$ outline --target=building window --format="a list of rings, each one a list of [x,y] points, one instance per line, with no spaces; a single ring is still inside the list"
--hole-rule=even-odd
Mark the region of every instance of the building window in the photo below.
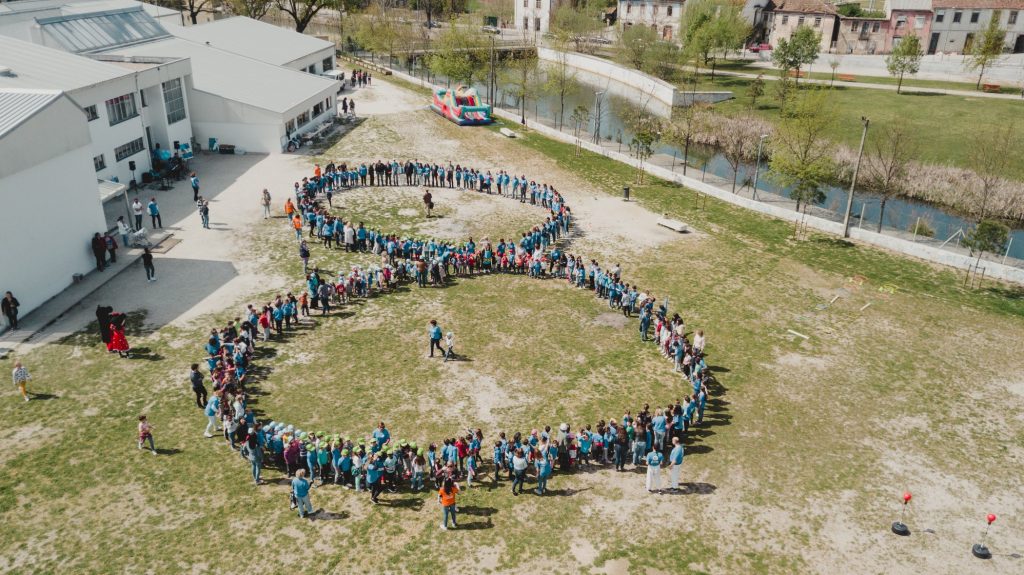
[[[322,62],[322,68],[324,72],[326,72],[333,69],[333,62],[332,58],[328,57],[329,58],[325,58]]]
[[[523,29],[525,30],[529,30],[529,18],[525,16],[523,18]]]
[[[668,7],[667,5],[667,16],[669,17],[673,16],[673,6],[669,5]]]
[[[528,8],[528,0],[523,0],[523,8]]]
[[[935,22],[940,23],[944,21],[944,15],[945,17],[944,11],[940,10],[935,12]]]
[[[91,105],[84,108],[84,111],[88,121],[92,121],[98,119],[98,113],[97,109],[95,105]]]
[[[94,168],[96,172],[102,171],[106,168],[105,159],[103,154],[98,155],[93,158],[94,162]]]
[[[879,31],[880,27],[880,23],[875,21],[872,25],[872,31],[873,33],[877,33]]]
[[[852,21],[851,24],[851,32],[856,32],[858,31],[859,23],[858,21]]]
[[[313,110],[313,117],[317,117],[322,114],[323,110],[323,107],[321,103],[318,103],[314,105]]]
[[[626,9],[626,13],[629,14],[631,13],[632,5],[631,3],[627,3]]]
[[[664,26],[662,32],[662,39],[666,41],[672,41],[673,31],[671,26]]]
[[[916,29],[920,29],[924,27],[925,23],[925,17],[923,16],[915,16],[915,20],[914,27]]]
[[[295,130],[295,122],[292,118],[292,120],[288,120],[286,123],[286,135],[291,136],[291,135]]]
[[[536,0],[535,5],[536,8],[541,8],[542,0]]]
[[[902,28],[905,24],[907,19],[903,16],[901,16],[897,18],[896,23],[896,28],[898,29]]]
[[[141,105],[143,108],[148,107],[148,105],[145,94],[144,90],[140,90],[139,95],[140,93],[140,97]]]
[[[332,99],[330,98],[326,98],[324,102],[324,109],[326,110],[330,110],[333,106]]]
[[[306,111],[297,116],[296,121],[297,126],[300,128],[304,126],[309,123],[310,119],[309,113],[310,112]]]
[[[1008,25],[1013,25],[1017,23],[1018,17],[1018,11],[1010,11],[1008,15]]]
[[[115,155],[116,161],[121,161],[144,150],[143,140],[141,137],[116,148],[115,149]]]
[[[535,17],[534,20],[534,27],[535,31],[540,31],[541,29],[541,20],[539,17]]]
[[[820,17],[815,17],[814,20],[814,27],[818,28],[821,26],[822,18]]]
[[[953,23],[957,23],[961,22],[962,16],[962,12],[958,11],[955,11],[953,17]]]
[[[787,15],[782,15],[782,19],[781,23],[782,25],[786,25],[788,24],[789,16]]]
[[[980,12],[972,12],[971,15],[970,22],[973,23],[977,23],[979,20],[980,16]]]
[[[306,70],[308,74],[316,74],[316,68],[315,64],[311,64]]]
[[[803,25],[805,21],[805,17],[801,15],[798,18],[797,26],[801,26]]]
[[[653,16],[657,17],[658,13],[658,5],[656,4],[652,6],[652,8]]]
[[[115,125],[138,116],[138,113],[135,102],[134,94],[129,94],[106,101],[106,107],[109,121],[111,126]]]
[[[168,126],[186,118],[186,114],[184,97],[180,79],[174,79],[162,84]]]

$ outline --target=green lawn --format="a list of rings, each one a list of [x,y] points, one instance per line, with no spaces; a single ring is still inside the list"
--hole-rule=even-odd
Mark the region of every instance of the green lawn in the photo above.
[[[918,160],[925,163],[948,164],[970,168],[968,157],[972,138],[981,130],[1024,118],[1024,101],[967,97],[906,91],[902,94],[879,90],[836,87],[831,90],[828,105],[835,118],[831,134],[837,142],[854,149],[858,146],[861,133],[861,116],[868,116],[876,127],[894,118],[903,118],[914,131],[915,141],[919,147]],[[728,90],[734,93],[735,99],[715,105],[715,109],[734,114],[751,112],[774,122],[779,120],[779,106],[774,96],[776,81],[765,80],[765,95],[758,100],[756,108],[751,109],[749,94],[751,79],[720,76],[711,81],[705,74],[698,83],[697,90]],[[1012,170],[1006,177],[1024,180],[1024,146],[1005,150],[1015,158]],[[678,83],[681,90],[693,89],[690,83]]]
[[[475,486],[461,501],[465,530],[439,532],[437,499],[427,494],[384,495],[385,506],[332,486],[314,491],[314,505],[330,512],[321,522],[301,524],[288,509],[281,473],[267,471],[268,486],[252,487],[247,465],[217,439],[202,439],[203,418],[192,403],[183,372],[199,355],[206,332],[237,314],[244,301],[224,301],[224,311],[180,327],[146,328],[144,309],[134,313],[130,337],[143,358],[123,362],[102,352],[93,333],[80,333],[27,354],[35,389],[58,397],[22,405],[9,385],[2,397],[0,432],[10,439],[0,462],[0,572],[224,572],[255,564],[260,573],[442,573],[836,573],[845,562],[859,572],[935,572],[975,565],[960,544],[978,535],[978,505],[998,502],[1007,528],[993,533],[993,549],[1020,549],[1012,518],[1021,514],[1018,471],[1024,462],[1024,398],[1012,391],[1024,372],[1024,291],[999,285],[964,291],[957,273],[818,234],[794,242],[791,226],[714,200],[696,202],[694,192],[651,178],[633,196],[644,208],[689,222],[696,232],[651,248],[635,247],[622,262],[628,279],[671,301],[693,329],[706,329],[715,385],[707,425],[688,434],[685,476],[692,493],[676,497],[647,495],[639,474],[601,470],[553,477],[551,498],[512,497],[504,480],[497,490]],[[487,436],[566,421],[576,425],[620,415],[645,401],[666,403],[682,392],[666,361],[602,302],[561,282],[498,275],[460,279],[445,289],[407,287],[350,305],[261,348],[254,385],[254,406],[262,416],[357,437],[382,417],[397,437],[426,441],[481,426]],[[412,121],[429,123],[444,139],[455,133],[467,150],[524,161],[568,190],[615,195],[633,169],[528,132],[515,141],[498,138],[488,129],[459,129],[425,111],[361,124],[342,140],[378,142],[366,135]],[[449,195],[436,222],[419,217],[417,192],[376,190],[336,196],[348,215],[375,227],[423,236],[514,230],[535,220],[541,212],[505,200]],[[246,231],[245,245],[261,245],[262,265],[296,279],[286,289],[301,289],[293,236],[281,220],[257,221]],[[923,507],[912,528],[938,527],[942,545],[911,552],[884,534],[903,488],[911,488]],[[425,324],[432,317],[456,332],[466,361],[448,365],[426,359]],[[134,417],[149,412],[163,456],[153,457],[134,449]],[[376,261],[372,256],[313,248],[314,264],[331,271]],[[575,245],[594,245],[584,221]],[[597,249],[583,254],[604,261],[609,255]],[[268,288],[255,301],[264,301],[279,290]]]

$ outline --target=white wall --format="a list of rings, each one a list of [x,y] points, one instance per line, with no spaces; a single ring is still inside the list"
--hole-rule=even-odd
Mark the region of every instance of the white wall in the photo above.
[[[134,77],[128,76],[70,92],[70,98],[83,109],[91,105],[95,105],[99,118],[87,123],[93,144],[91,157],[103,154],[106,162],[106,169],[94,173],[96,178],[109,180],[115,175],[122,183],[128,183],[132,177],[127,162],[132,159],[137,163],[136,176],[139,177],[139,173],[151,169],[149,157],[145,150],[121,161],[117,161],[114,152],[115,148],[141,137],[146,145],[142,103]],[[111,127],[105,104],[107,100],[131,93],[135,93],[135,103],[140,115]]]
[[[292,69],[302,71],[307,71],[310,65],[314,65],[316,74],[324,73],[323,60],[327,58],[331,58],[333,68],[337,67],[335,56],[335,50],[332,45],[312,54],[308,55],[286,64],[283,66]]]
[[[195,139],[205,149],[208,145],[209,138],[214,137],[222,144],[229,144],[253,153],[281,153],[281,142],[284,132],[284,119],[279,115],[266,110],[227,100],[221,97],[190,88],[188,94],[190,105],[191,123]]]
[[[566,61],[568,65],[631,87],[637,94],[646,97],[649,93],[651,98],[657,100],[666,106],[681,105],[684,97],[672,84],[634,69],[625,67],[605,59],[571,52],[565,55]],[[537,46],[538,59],[545,61],[557,62],[560,56],[556,50]]]
[[[523,19],[528,17],[528,21],[525,31],[533,33],[543,34],[549,30],[550,26],[551,15],[553,10],[552,0],[513,0],[515,9],[514,24],[514,28],[518,30],[524,30]],[[535,19],[540,18],[540,28],[538,32],[535,27]]]
[[[0,251],[0,291],[11,290],[21,303],[20,314],[26,314],[70,285],[73,273],[86,273],[95,267],[89,243],[93,233],[105,231],[104,218],[97,192],[87,129],[80,110],[66,100],[56,102],[0,142],[0,154],[10,159],[14,155],[8,145],[13,144],[22,149],[44,150],[46,160],[36,164],[27,161],[17,173],[7,169],[0,172],[0,227],[3,231],[3,247]],[[54,132],[43,131],[47,124],[60,125],[61,138],[53,138]],[[45,224],[38,218],[45,212]]]
[[[679,43],[681,40],[680,36],[681,14],[683,6],[683,2],[645,1],[620,0],[618,3],[617,14],[620,29],[624,30],[631,25],[644,26],[650,28],[654,25],[657,36],[664,40]],[[666,27],[670,29],[669,33],[664,32]]]

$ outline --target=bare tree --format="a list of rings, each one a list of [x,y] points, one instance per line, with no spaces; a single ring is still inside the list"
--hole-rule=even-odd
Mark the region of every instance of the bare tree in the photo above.
[[[1013,157],[1008,150],[1020,145],[1020,138],[1012,121],[997,126],[981,127],[970,140],[968,159],[970,165],[980,182],[981,203],[978,209],[979,220],[984,220],[987,215],[988,205],[992,194],[997,188],[1008,172],[1013,162]]]
[[[683,174],[686,175],[689,149],[695,135],[703,130],[709,110],[709,105],[697,102],[693,102],[690,106],[684,107],[675,112],[667,128],[665,138],[670,144],[683,147]]]
[[[912,159],[917,155],[917,144],[911,140],[910,131],[906,123],[898,118],[885,124],[883,128],[874,132],[865,164],[867,181],[872,190],[880,196],[880,210],[877,231],[882,232],[885,206],[888,199],[901,192],[907,180]]]
[[[256,20],[262,20],[266,15],[270,8],[274,6],[274,0],[231,0],[231,5],[236,13]]]
[[[275,0],[277,7],[291,17],[295,23],[295,31],[302,33],[317,14],[324,8],[336,8],[341,4],[340,0]]]
[[[756,119],[748,116],[739,116],[726,118],[719,117],[715,120],[719,125],[718,143],[720,150],[732,169],[733,173],[732,182],[732,192],[736,194],[736,189],[739,167],[743,160],[753,155],[752,151],[756,148],[756,144],[759,140],[759,124]]]

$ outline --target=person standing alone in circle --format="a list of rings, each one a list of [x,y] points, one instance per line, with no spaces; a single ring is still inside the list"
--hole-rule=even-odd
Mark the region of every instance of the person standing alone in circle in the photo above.
[[[444,484],[439,490],[439,502],[443,509],[443,522],[440,527],[447,531],[449,518],[450,516],[453,528],[457,528],[456,511],[456,495],[459,491],[458,486],[454,484],[453,479],[449,477],[444,480]]]
[[[190,176],[190,184],[193,190],[194,194],[193,201],[198,201],[199,196],[200,184],[199,179],[196,174],[196,172],[192,172]]]
[[[271,200],[271,196],[268,190],[264,189],[262,192],[261,203],[263,210],[264,219],[269,219],[271,214],[270,211]]]
[[[144,248],[144,252],[141,257],[148,281],[152,282],[156,281],[155,270],[153,263],[153,256],[149,248]]]
[[[442,331],[436,320],[430,320],[428,332],[430,340],[430,357],[434,357],[434,351],[435,347],[443,356],[445,352],[441,345]]]
[[[7,291],[4,297],[0,303],[0,309],[2,309],[2,313],[7,320],[11,330],[18,330],[18,310],[20,303],[13,295],[12,291]]]

